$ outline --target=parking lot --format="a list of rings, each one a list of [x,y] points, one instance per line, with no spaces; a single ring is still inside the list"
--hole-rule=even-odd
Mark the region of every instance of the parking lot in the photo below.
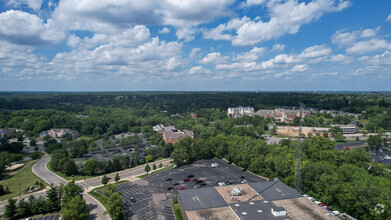
[[[238,184],[242,176],[249,182],[254,182],[265,181],[267,180],[255,175],[244,171],[240,168],[226,162],[227,161],[216,159],[210,160],[201,160],[189,165],[176,168],[171,168],[137,181],[128,183],[119,184],[116,189],[122,193],[125,206],[125,211],[126,219],[174,219],[174,215],[171,206],[171,202],[176,197],[176,193],[180,188],[189,189],[194,188],[197,184],[192,180],[196,179],[200,180],[206,185],[201,187],[217,186],[217,181],[229,181],[233,184]],[[212,163],[219,163],[220,167],[214,168],[210,167]],[[194,175],[190,181],[185,182],[184,179],[190,175]],[[131,197],[137,201],[134,203],[130,201]],[[173,187],[173,190],[167,190],[167,187]]]
[[[60,219],[60,215],[51,215],[47,216],[40,217],[34,218],[31,219],[35,220],[58,220]]]

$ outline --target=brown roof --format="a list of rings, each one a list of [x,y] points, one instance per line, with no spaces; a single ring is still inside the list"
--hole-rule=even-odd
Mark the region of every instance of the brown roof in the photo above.
[[[163,135],[165,138],[176,139],[187,137],[187,136],[194,137],[194,135],[193,131],[187,130],[171,130],[165,131],[164,129],[163,134]]]

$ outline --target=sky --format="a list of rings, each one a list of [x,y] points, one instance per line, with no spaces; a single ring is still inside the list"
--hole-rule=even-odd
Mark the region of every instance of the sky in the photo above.
[[[226,0],[0,0],[0,91],[391,91],[391,0],[248,0],[244,1]]]

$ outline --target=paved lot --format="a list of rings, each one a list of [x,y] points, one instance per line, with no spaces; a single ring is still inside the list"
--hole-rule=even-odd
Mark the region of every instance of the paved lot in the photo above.
[[[176,191],[181,187],[187,189],[193,188],[197,185],[194,181],[184,182],[184,178],[191,174],[195,176],[191,179],[197,178],[207,184],[206,186],[217,186],[217,181],[230,181],[235,184],[239,183],[240,177],[244,175],[248,182],[252,182],[267,181],[264,179],[251,173],[242,171],[242,169],[219,159],[214,159],[210,160],[204,160],[198,161],[192,164],[176,168],[171,168],[137,181],[129,183],[125,183],[118,185],[116,189],[122,193],[125,206],[126,219],[163,219],[170,220],[175,218],[171,207],[171,202],[176,196]],[[211,163],[219,163],[221,167],[215,168],[211,168]],[[171,192],[166,189],[171,186],[175,187]],[[130,200],[132,196],[137,202],[133,204]],[[172,181],[166,181],[167,178],[172,178]],[[178,182],[178,185],[173,186],[173,184]]]
[[[60,219],[60,215],[52,215],[48,216],[45,216],[37,218],[31,218],[34,220],[58,220]]]
[[[350,142],[337,144],[335,145],[335,149],[339,150],[340,151],[346,148],[347,147],[365,147],[366,143],[367,142],[362,140],[358,142]]]

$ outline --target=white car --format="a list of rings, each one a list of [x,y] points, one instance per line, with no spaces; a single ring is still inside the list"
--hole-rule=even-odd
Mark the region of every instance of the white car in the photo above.
[[[211,166],[212,168],[216,168],[220,166],[218,163],[212,163]]]
[[[313,202],[318,205],[321,204],[321,203],[322,202],[318,201]]]
[[[244,180],[240,180],[240,183],[244,184],[247,183],[247,180],[243,179]]]
[[[339,215],[340,214],[339,211],[332,211],[331,214],[335,216]]]

